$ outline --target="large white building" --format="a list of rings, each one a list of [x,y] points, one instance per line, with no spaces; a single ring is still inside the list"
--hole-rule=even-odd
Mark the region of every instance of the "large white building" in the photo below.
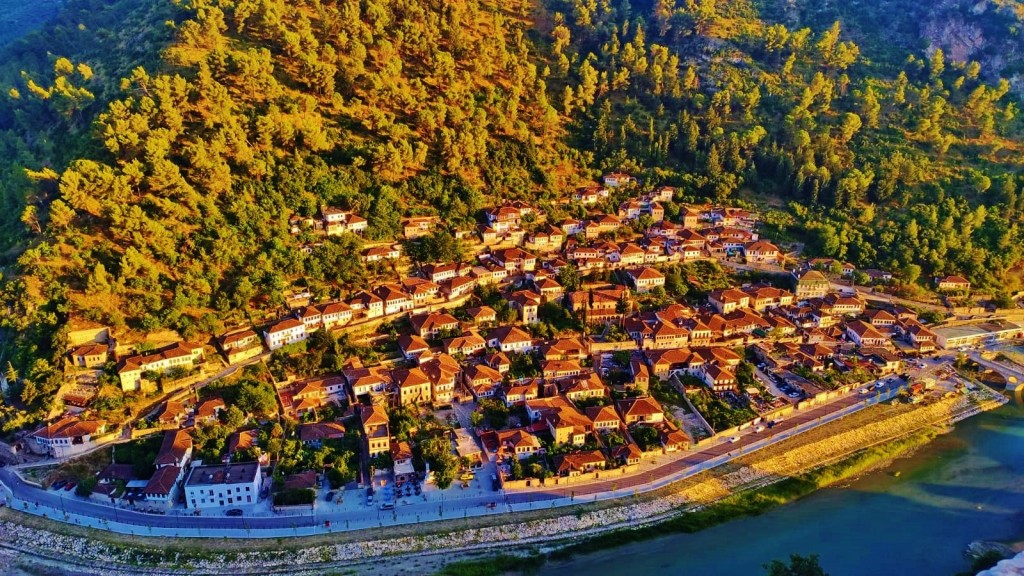
[[[936,336],[935,340],[939,347],[948,350],[966,346],[970,346],[1021,337],[1024,332],[1024,328],[1019,324],[1005,320],[995,319],[952,326],[948,326],[932,329]]]
[[[193,509],[248,506],[257,503],[262,483],[262,475],[258,461],[223,465],[193,466],[185,484],[186,506]]]
[[[172,368],[180,368],[189,369],[204,360],[203,346],[184,342],[178,342],[155,352],[128,357],[122,360],[117,369],[123,391],[135,391],[142,388],[142,375],[146,372],[162,372]]]
[[[268,348],[271,350],[275,350],[287,345],[306,340],[308,334],[306,324],[301,321],[294,318],[286,318],[267,328],[264,333]]]

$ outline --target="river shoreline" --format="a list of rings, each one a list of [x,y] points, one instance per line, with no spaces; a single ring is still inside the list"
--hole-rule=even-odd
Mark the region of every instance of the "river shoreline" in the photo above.
[[[522,556],[531,566],[540,562],[567,560],[579,555],[661,537],[674,533],[693,533],[746,516],[757,515],[801,499],[821,489],[889,467],[896,460],[909,457],[947,430],[929,429],[879,445],[861,450],[838,462],[815,469],[804,474],[740,492],[696,510],[681,510],[670,518],[657,520],[639,527],[615,529],[593,537],[577,538],[547,546],[542,550]],[[454,570],[442,572],[454,576],[464,573],[499,576],[512,571],[485,571],[491,564],[490,559],[455,563]]]

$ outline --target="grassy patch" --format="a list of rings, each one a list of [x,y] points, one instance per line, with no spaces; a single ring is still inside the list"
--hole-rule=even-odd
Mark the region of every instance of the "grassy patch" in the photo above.
[[[512,572],[519,574],[533,574],[545,563],[545,557],[537,555],[527,556],[499,555],[479,560],[452,562],[438,572],[436,576],[498,576]]]

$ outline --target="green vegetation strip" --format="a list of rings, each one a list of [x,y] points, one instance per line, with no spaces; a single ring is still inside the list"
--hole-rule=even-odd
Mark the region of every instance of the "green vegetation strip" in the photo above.
[[[545,559],[542,555],[536,555],[529,556],[500,555],[480,560],[454,562],[446,566],[438,572],[436,576],[498,576],[512,572],[524,574],[534,573],[544,564]]]

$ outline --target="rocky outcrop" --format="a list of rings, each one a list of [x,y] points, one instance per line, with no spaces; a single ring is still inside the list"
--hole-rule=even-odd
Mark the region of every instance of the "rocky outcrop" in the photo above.
[[[997,542],[979,540],[970,543],[967,548],[966,555],[972,558],[978,558],[992,554],[996,554],[1005,558],[1012,558],[1016,553],[1012,548],[1004,544]]]
[[[1009,3],[992,0],[942,0],[932,5],[927,18],[920,23],[920,35],[927,45],[926,54],[931,55],[936,48],[941,48],[947,61],[961,63],[976,61],[981,65],[981,75],[992,81],[1002,76],[1010,81],[1011,88],[1018,94],[1024,94],[1024,77],[1018,72],[1024,59],[1024,48],[1015,30],[1021,27],[1024,13],[1017,14],[1016,2]]]
[[[1024,576],[1024,551],[1015,557],[1000,561],[997,565],[990,569],[979,572],[977,576]]]
[[[985,47],[985,35],[979,26],[969,23],[958,17],[948,19],[939,17],[925,23],[922,27],[922,35],[928,43],[928,53],[931,54],[937,48],[941,48],[947,60],[963,63],[973,59],[978,52]]]

